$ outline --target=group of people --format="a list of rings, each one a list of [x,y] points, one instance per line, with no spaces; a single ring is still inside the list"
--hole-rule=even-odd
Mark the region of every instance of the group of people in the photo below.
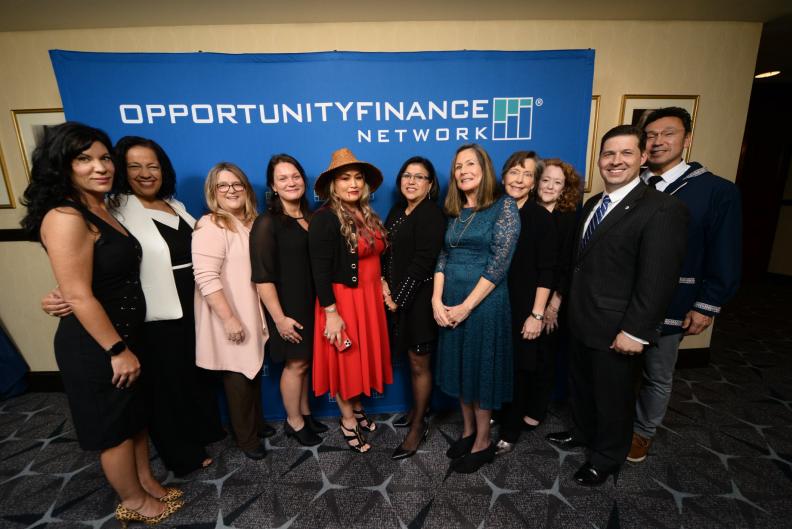
[[[414,404],[399,422],[410,429],[391,457],[412,457],[429,434],[427,415],[433,382],[431,359],[435,355],[434,379],[442,391],[459,399],[464,431],[446,452],[456,472],[469,473],[513,450],[521,431],[532,430],[545,420],[553,386],[555,356],[568,323],[574,430],[549,434],[548,440],[563,447],[588,446],[590,457],[574,478],[585,486],[601,484],[640,446],[645,450],[668,405],[651,396],[668,392],[681,334],[701,332],[736,288],[740,265],[719,265],[739,254],[739,201],[733,185],[680,158],[692,132],[680,109],[663,109],[650,115],[643,130],[627,126],[616,127],[603,136],[599,164],[606,191],[586,202],[579,222],[580,177],[568,162],[518,150],[506,160],[498,178],[488,153],[478,144],[461,145],[453,157],[444,205],[438,205],[439,183],[432,161],[418,156],[407,159],[396,174],[397,201],[383,222],[371,206],[371,196],[383,182],[381,170],[344,148],[333,153],[328,168],[315,180],[314,191],[324,204],[312,212],[307,201],[308,179],[299,161],[286,153],[272,156],[266,170],[268,197],[265,213],[259,215],[251,182],[239,167],[225,161],[210,168],[203,190],[208,213],[196,221],[174,197],[175,171],[165,151],[151,139],[125,136],[113,147],[104,131],[73,122],[48,128],[34,155],[23,228],[46,248],[58,286],[41,302],[46,312],[61,317],[54,345],[81,447],[99,451],[104,473],[121,499],[115,515],[121,521],[159,522],[183,506],[180,489],[162,487],[149,467],[148,434],[166,466],[180,476],[212,463],[205,446],[223,437],[212,374],[222,379],[233,437],[244,454],[255,461],[268,455],[262,439],[276,432],[262,420],[260,378],[266,350],[272,361],[284,363],[280,386],[286,416],[283,432],[305,446],[320,444],[328,426],[311,416],[309,383],[316,395],[330,393],[338,404],[340,432],[351,451],[371,451],[367,435],[377,429],[359,399],[392,383],[391,354],[409,358]],[[635,432],[633,375],[643,350],[647,358]],[[490,438],[493,423],[500,423],[498,441]],[[638,176],[648,157],[650,171]]]

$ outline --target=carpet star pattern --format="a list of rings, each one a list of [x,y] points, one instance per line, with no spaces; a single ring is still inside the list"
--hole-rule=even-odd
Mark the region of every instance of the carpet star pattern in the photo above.
[[[750,288],[718,318],[711,349],[712,364],[702,368],[677,370],[669,411],[643,464],[625,464],[615,487],[611,481],[595,489],[577,486],[571,476],[586,460],[586,450],[562,450],[546,442],[545,434],[572,426],[568,405],[554,402],[546,421],[533,431],[524,433],[512,452],[470,475],[453,474],[444,452],[462,433],[462,419],[456,410],[432,413],[428,438],[413,457],[394,462],[390,456],[407,431],[392,425],[400,413],[377,416],[378,430],[367,436],[373,448],[367,455],[349,451],[333,418],[323,419],[331,429],[317,447],[303,447],[280,431],[264,441],[269,453],[262,461],[250,461],[235,447],[230,436],[208,448],[214,464],[179,479],[166,470],[152,448],[152,467],[166,484],[184,489],[186,506],[160,526],[190,529],[447,529],[502,529],[518,527],[624,529],[780,528],[789,526],[792,512],[792,334],[782,310],[792,293],[792,281]],[[0,528],[114,529],[113,513],[118,500],[104,476],[96,453],[79,450],[64,394],[31,393],[0,403]]]

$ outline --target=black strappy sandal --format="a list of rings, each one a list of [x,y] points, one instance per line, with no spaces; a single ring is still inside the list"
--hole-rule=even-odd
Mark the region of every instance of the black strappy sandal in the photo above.
[[[368,432],[372,432],[376,431],[377,427],[376,423],[368,418],[364,410],[353,410],[353,414],[360,428]]]
[[[359,431],[359,430],[357,425],[354,430],[350,430],[343,425],[343,420],[339,420],[342,435],[346,443],[350,449],[358,453],[368,453],[371,449],[371,445],[364,439]],[[352,432],[352,435],[348,435],[347,432]],[[368,445],[369,449],[363,449]],[[356,445],[352,443],[356,441]]]

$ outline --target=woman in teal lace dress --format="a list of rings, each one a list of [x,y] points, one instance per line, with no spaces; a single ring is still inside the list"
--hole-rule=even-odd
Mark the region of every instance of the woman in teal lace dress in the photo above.
[[[454,460],[452,467],[456,472],[471,473],[495,458],[495,447],[490,438],[491,411],[512,398],[512,350],[509,296],[505,280],[520,231],[519,211],[513,198],[501,196],[490,158],[484,149],[475,144],[462,145],[455,154],[444,210],[449,218],[444,244],[436,268],[432,304],[434,317],[440,327],[436,372],[437,383],[445,393],[459,398],[464,422],[463,436],[449,448],[447,455]]]

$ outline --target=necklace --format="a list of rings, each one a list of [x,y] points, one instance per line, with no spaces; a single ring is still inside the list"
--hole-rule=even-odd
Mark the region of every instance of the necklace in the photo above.
[[[464,221],[460,220],[461,215],[455,219],[451,229],[452,232],[451,237],[456,236],[456,227],[458,222],[462,223],[464,226],[461,232],[458,234],[456,242],[449,242],[449,246],[453,248],[457,248],[462,237],[467,228],[472,224],[472,220],[475,216],[477,212],[475,210],[468,218],[468,219]]]

